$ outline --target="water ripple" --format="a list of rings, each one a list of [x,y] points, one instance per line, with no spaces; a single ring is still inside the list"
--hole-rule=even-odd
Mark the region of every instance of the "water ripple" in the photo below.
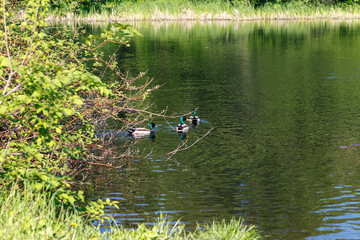
[[[360,214],[359,212],[360,200],[357,193],[360,189],[344,190],[344,188],[350,188],[352,185],[342,185],[334,187],[334,190],[338,190],[338,196],[326,198],[322,199],[324,204],[321,209],[313,212],[322,215],[322,225],[316,229],[316,236],[311,236],[306,239],[360,239]]]

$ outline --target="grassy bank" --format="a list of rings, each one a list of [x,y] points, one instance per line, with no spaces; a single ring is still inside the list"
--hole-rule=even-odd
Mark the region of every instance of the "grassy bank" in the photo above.
[[[102,6],[101,5],[88,11],[79,11],[75,13],[69,9],[65,14],[58,10],[48,18],[52,20],[85,21],[90,22],[109,21],[113,22],[130,21],[158,21],[165,20],[169,21],[178,20],[233,20],[237,21],[260,20],[297,20],[320,19],[356,19],[360,18],[360,7],[357,5],[351,6],[329,5],[322,4],[312,5],[299,2],[281,3],[282,4],[268,3],[264,5],[256,8],[252,6],[241,4],[234,6],[226,2],[191,2],[169,1],[155,0],[153,1],[146,1],[133,3],[123,2],[110,7]]]
[[[160,219],[156,225],[151,228],[146,227],[143,223],[136,231],[123,228],[111,227],[112,232],[105,233],[101,233],[98,226],[93,226],[88,223],[75,210],[69,211],[63,208],[61,210],[56,204],[55,196],[49,197],[49,193],[40,192],[28,184],[22,190],[13,188],[9,194],[0,193],[0,233],[1,239],[96,239],[185,239],[257,239],[261,238],[258,232],[253,226],[244,226],[241,220],[232,220],[228,223],[222,222],[208,224],[210,225],[200,226],[192,233],[186,233],[184,225],[178,225],[175,229],[168,225],[165,221]]]

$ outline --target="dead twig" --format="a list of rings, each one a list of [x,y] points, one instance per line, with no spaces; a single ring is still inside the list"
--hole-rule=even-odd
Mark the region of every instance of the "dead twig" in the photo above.
[[[192,143],[191,145],[187,146],[187,144],[188,140],[184,141],[183,143],[178,145],[178,147],[174,150],[166,154],[166,156],[170,156],[164,161],[166,161],[170,160],[172,156],[181,151],[182,151],[186,150],[192,147],[197,143],[207,136],[214,128],[213,126],[209,131]]]

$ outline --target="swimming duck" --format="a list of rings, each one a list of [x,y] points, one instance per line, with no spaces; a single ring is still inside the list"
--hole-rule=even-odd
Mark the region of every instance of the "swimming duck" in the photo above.
[[[128,135],[134,136],[137,137],[147,136],[155,133],[154,129],[155,127],[155,123],[152,123],[149,125],[149,129],[145,128],[136,128],[134,127],[128,130]]]
[[[180,123],[177,125],[176,130],[179,133],[184,133],[188,132],[189,128],[185,123],[184,121],[186,121],[186,117],[184,116],[183,115],[180,119]]]
[[[196,117],[196,111],[197,110],[193,109],[193,114],[194,115],[190,116],[190,122],[194,125],[196,125],[200,123],[200,119],[197,115]]]

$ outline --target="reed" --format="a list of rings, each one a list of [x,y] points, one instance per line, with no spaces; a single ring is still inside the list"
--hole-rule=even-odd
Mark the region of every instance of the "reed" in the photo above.
[[[111,7],[101,6],[88,12],[83,11],[77,14],[72,13],[60,14],[57,12],[49,16],[49,20],[58,20],[96,22],[106,22],[113,21],[117,22],[126,21],[160,21],[164,20],[168,21],[187,20],[233,20],[237,21],[256,20],[276,20],[280,19],[285,20],[328,19],[356,19],[360,18],[360,6],[356,5],[352,6],[341,6],[320,4],[316,6],[299,2],[279,3],[267,3],[263,6],[256,8],[244,4],[233,6],[226,2],[221,1],[213,2],[169,1],[155,0],[153,1],[145,1],[133,3],[126,2],[122,2]]]
[[[54,195],[50,197],[49,193],[36,191],[34,187],[29,184],[25,184],[23,189],[19,189],[15,185],[9,193],[0,192],[0,235],[2,240],[13,239],[75,239],[79,240],[98,239],[122,239],[126,240],[135,239],[207,239],[259,239],[260,235],[254,226],[245,226],[242,221],[233,219],[228,224],[223,221],[218,223],[214,222],[208,225],[199,225],[197,229],[193,232],[189,233],[185,231],[185,226],[178,222],[174,225],[169,224],[165,217],[161,217],[154,226],[149,227],[144,224],[139,225],[136,230],[131,230],[120,227],[114,225],[110,225],[107,232],[101,233],[99,226],[94,226],[85,221],[74,209],[68,210],[60,207],[56,204]]]

